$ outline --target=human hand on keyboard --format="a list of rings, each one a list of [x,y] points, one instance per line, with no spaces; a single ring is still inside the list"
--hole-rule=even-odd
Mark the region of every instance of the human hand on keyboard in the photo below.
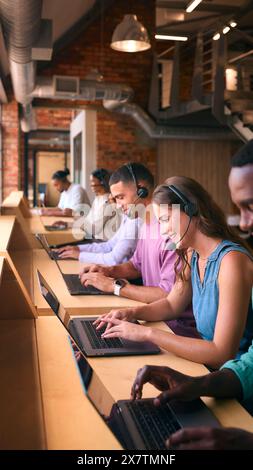
[[[142,398],[143,387],[146,383],[150,383],[163,393],[154,399],[154,404],[158,405],[163,404],[173,399],[188,400],[192,400],[200,397],[203,391],[202,382],[202,377],[194,378],[181,373],[168,367],[146,365],[138,371],[131,390],[131,396],[133,400]]]
[[[52,224],[52,226],[65,228],[66,230],[68,227],[68,223],[64,221],[60,220],[55,222]]]
[[[89,273],[93,273],[98,272],[96,273],[101,273],[105,276],[106,276],[110,277],[110,268],[111,267],[98,264],[93,264],[83,264],[79,274],[80,278],[83,274]]]
[[[166,442],[166,447],[170,449],[183,450],[253,450],[253,433],[237,428],[224,428],[206,427],[200,426],[202,427],[184,428],[172,434]]]
[[[114,338],[123,338],[129,340],[138,342],[149,341],[150,333],[152,328],[138,324],[127,321],[114,318],[111,318],[106,321],[112,325],[104,331],[106,332],[101,335],[103,339]]]
[[[117,319],[125,321],[132,321],[135,317],[135,308],[124,308],[126,309],[122,309],[112,310],[108,313],[100,316],[94,323],[98,330],[102,328],[106,325],[106,329],[105,332],[110,329],[113,325],[113,323],[109,320],[112,319]]]
[[[81,275],[80,280],[81,284],[87,287],[90,285],[104,292],[111,293],[115,292],[114,291],[114,279],[110,277],[107,277],[102,274],[98,272],[88,272]]]
[[[59,258],[64,259],[68,258],[75,259],[79,259],[79,255],[80,251],[78,247],[79,246],[66,246],[55,250],[59,254]]]

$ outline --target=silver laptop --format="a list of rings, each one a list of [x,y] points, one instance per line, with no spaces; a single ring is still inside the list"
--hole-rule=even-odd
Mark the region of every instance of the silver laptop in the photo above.
[[[87,356],[93,357],[102,356],[110,356],[156,354],[160,352],[160,349],[155,345],[149,342],[136,342],[118,338],[104,339],[100,336],[106,328],[97,331],[93,323],[98,317],[83,317],[75,318],[72,320],[54,293],[45,280],[41,273],[37,270],[38,279],[41,293],[57,317],[61,322],[78,345],[81,351]]]

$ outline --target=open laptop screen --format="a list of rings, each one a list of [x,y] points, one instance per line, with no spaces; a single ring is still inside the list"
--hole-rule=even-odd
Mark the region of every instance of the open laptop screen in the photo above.
[[[115,403],[112,397],[104,385],[94,371],[83,354],[77,340],[69,331],[69,321],[66,322],[67,318],[69,319],[67,312],[61,312],[62,308],[59,301],[44,279],[41,273],[37,271],[38,278],[42,295],[49,304],[52,309],[67,330],[71,337],[73,349],[80,352],[82,356],[78,364],[81,377],[85,392],[91,402],[102,417],[110,427],[110,423],[108,421],[112,412],[112,409]]]
[[[126,449],[164,449],[165,441],[169,434],[171,424],[170,419],[176,420],[178,425],[181,427],[205,425],[208,426],[219,426],[219,424],[210,411],[201,400],[197,400],[191,403],[177,402],[164,405],[159,413],[162,415],[163,427],[155,421],[151,425],[150,417],[144,422],[144,415],[142,410],[137,424],[136,419],[132,417],[130,407],[132,404],[131,400],[125,400],[115,401],[108,390],[90,365],[83,353],[77,339],[72,334],[70,329],[70,317],[58,300],[39,271],[37,271],[42,294],[46,300],[51,302],[54,307],[53,310],[64,326],[72,339],[72,345],[74,352],[80,352],[81,356],[77,362],[80,375],[86,396],[118,440]],[[145,400],[140,400],[139,404],[147,402],[151,405],[152,411],[156,408],[153,404],[153,399],[147,399]],[[155,436],[156,442],[151,434],[150,430],[156,431]],[[165,433],[161,434],[161,429],[165,429]],[[149,442],[145,440],[149,438]],[[156,416],[158,412],[156,409]]]
[[[50,249],[47,243],[46,237],[43,235],[36,233],[35,236],[38,241],[48,254],[50,254]]]
[[[58,315],[59,311],[60,304],[57,298],[49,287],[46,283],[43,277],[39,271],[37,271],[39,281],[41,292],[43,296],[55,314]]]

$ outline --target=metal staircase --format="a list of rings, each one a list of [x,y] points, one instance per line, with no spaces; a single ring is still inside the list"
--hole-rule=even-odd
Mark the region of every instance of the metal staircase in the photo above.
[[[159,97],[160,79],[158,69],[159,58],[155,57],[154,60],[149,103],[149,113],[155,118],[156,122],[169,126],[172,121],[181,116],[189,116],[204,110],[210,110],[210,114],[217,120],[220,125],[231,129],[234,134],[243,141],[247,141],[253,138],[253,56],[251,57],[251,51],[228,60],[227,36],[222,35],[218,41],[214,41],[211,34],[207,32],[199,32],[196,38],[184,46],[177,44],[174,49],[173,64],[173,69],[170,86],[171,100],[169,108],[163,109],[159,106]],[[188,78],[191,83],[185,86],[188,90],[188,96],[182,100],[180,93],[180,82],[185,75],[186,65],[192,72]],[[194,61],[189,68],[189,59],[194,54]]]

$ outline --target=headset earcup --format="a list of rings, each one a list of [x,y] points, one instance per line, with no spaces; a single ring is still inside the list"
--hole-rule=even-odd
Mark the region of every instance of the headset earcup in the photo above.
[[[146,198],[148,195],[148,189],[144,187],[140,187],[138,186],[137,192],[137,196],[140,198]]]
[[[193,217],[193,216],[197,215],[197,208],[195,204],[193,203],[189,203],[184,206],[184,211],[189,217]]]

